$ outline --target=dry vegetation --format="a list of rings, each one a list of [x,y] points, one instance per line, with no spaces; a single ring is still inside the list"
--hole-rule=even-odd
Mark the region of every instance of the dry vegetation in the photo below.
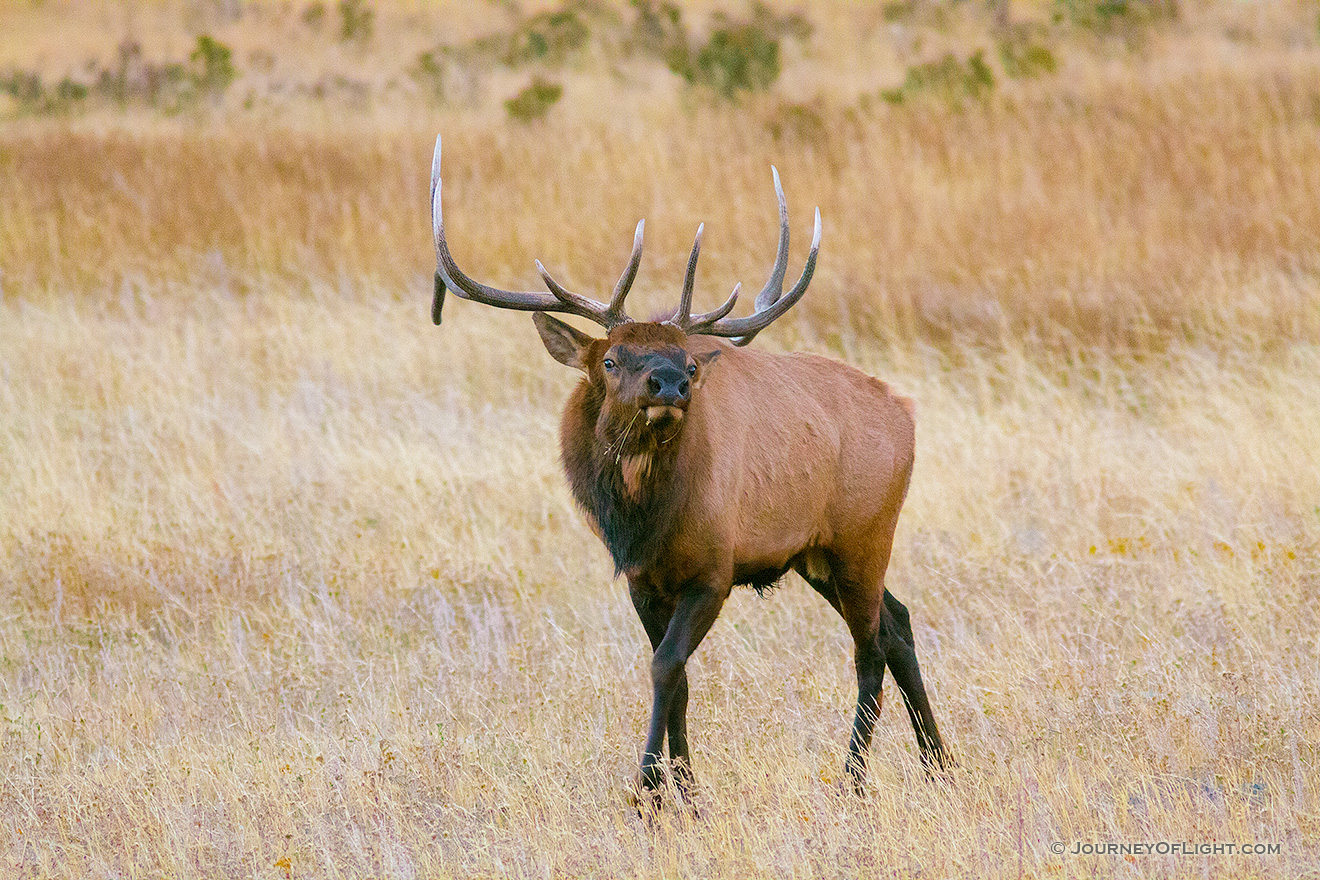
[[[1182,2],[1179,17],[1109,27],[1041,23],[1065,3],[1013,3],[1014,26],[1051,45],[1057,72],[1009,79],[992,51],[993,91],[966,99],[883,100],[915,64],[995,45],[991,16],[981,4],[811,4],[812,35],[783,40],[783,72],[771,88],[728,101],[604,40],[555,66],[458,70],[461,88],[437,99],[406,73],[421,51],[509,27],[516,14],[496,4],[378,4],[369,36],[337,39],[337,7],[201,2],[45,2],[0,11],[0,65],[58,79],[110,61],[125,36],[149,59],[183,58],[202,32],[233,48],[234,85],[190,106],[0,107],[0,792],[0,875],[24,877],[1303,876],[1320,869],[1320,344],[1320,43],[1314,3]],[[646,825],[626,802],[649,704],[646,640],[606,556],[574,511],[557,465],[554,426],[574,377],[543,354],[528,319],[450,300],[441,329],[430,326],[426,177],[434,131],[445,132],[447,216],[459,261],[496,284],[534,284],[536,256],[570,286],[607,291],[643,215],[649,240],[636,298],[656,309],[672,302],[696,222],[707,221],[699,297],[711,306],[738,280],[757,288],[774,252],[773,161],[784,176],[801,260],[814,204],[826,223],[820,265],[807,301],[755,344],[830,353],[885,378],[918,401],[918,464],[888,583],[911,608],[928,687],[960,768],[938,785],[923,778],[904,713],[891,704],[878,725],[867,799],[837,792],[854,692],[848,635],[831,610],[795,578],[764,600],[738,593],[694,659],[692,717],[701,817],[671,809]],[[1057,856],[1050,842],[1278,843],[1267,855]],[[564,85],[563,98],[537,123],[512,122],[503,105],[536,71]],[[697,33],[714,3],[685,7]]]

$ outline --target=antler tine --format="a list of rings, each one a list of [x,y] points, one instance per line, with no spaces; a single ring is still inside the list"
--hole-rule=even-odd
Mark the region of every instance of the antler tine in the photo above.
[[[456,295],[474,301],[499,307],[526,310],[554,310],[560,302],[553,296],[538,292],[522,292],[506,291],[480,284],[463,273],[456,264],[448,248],[445,235],[442,205],[442,183],[441,172],[442,136],[437,136],[432,165],[431,200],[433,232],[437,261],[437,273],[446,287],[453,290]]]
[[[780,231],[775,260],[770,277],[754,301],[754,314],[763,311],[776,303],[783,296],[783,282],[787,267],[787,260],[790,237],[790,230],[786,199],[777,168],[771,165],[772,175],[779,211]],[[735,345],[744,346],[750,343],[759,331],[755,331],[744,336],[732,340]]]
[[[448,252],[444,234],[441,192],[442,185],[441,176],[442,136],[437,135],[433,156],[430,191],[433,231],[436,253],[437,271],[437,287],[447,287],[463,298],[468,298],[465,292],[459,289],[445,270],[443,254]],[[436,292],[437,299],[441,299],[444,293],[438,288]]]
[[[787,204],[777,168],[772,165],[771,170],[779,209],[780,231],[775,261],[770,278],[754,300],[754,311],[761,311],[775,303],[783,293],[783,280],[786,272],[790,232]]]
[[[801,276],[791,289],[764,309],[759,309],[752,315],[742,318],[716,320],[703,327],[700,332],[709,335],[732,337],[733,344],[741,346],[746,345],[762,330],[792,307],[805,293],[812,278],[819,249],[821,230],[820,212],[816,209],[812,244]]]
[[[624,300],[628,294],[635,279],[639,266],[643,248],[643,239],[645,219],[638,222],[635,232],[633,248],[629,262],[614,289],[608,311],[627,321],[627,317],[623,310]]]
[[[608,309],[603,304],[569,291],[561,285],[550,275],[539,260],[534,260],[535,265],[544,282],[555,298],[568,308],[564,310],[574,314],[580,314],[584,317],[591,317],[596,314],[603,319]]]
[[[609,328],[632,320],[623,309],[623,303],[638,272],[643,246],[644,219],[638,222],[635,233],[633,249],[628,264],[616,285],[608,307],[567,290],[550,276],[538,259],[535,264],[543,280],[554,296],[567,306],[576,314],[588,311],[599,315],[598,322]]]
[[[731,340],[734,345],[745,346],[762,330],[792,307],[805,293],[813,275],[821,238],[821,222],[819,209],[817,206],[815,214],[812,244],[802,273],[795,285],[772,305],[746,318],[727,320],[712,331],[715,335],[730,336],[742,334]]]
[[[689,260],[680,306],[673,316],[665,322],[678,327],[689,334],[699,334],[729,313],[734,307],[741,289],[741,284],[736,284],[728,299],[720,306],[710,312],[695,316],[690,314],[695,275],[695,269],[699,253],[704,224],[700,224]]]
[[[445,236],[442,208],[441,154],[441,137],[437,136],[432,165],[431,200],[433,231],[437,262],[437,279],[461,298],[497,307],[518,310],[569,313],[594,321],[608,329],[629,319],[613,303],[609,306],[567,291],[550,277],[538,260],[536,265],[550,290],[549,294],[536,291],[507,291],[481,284],[463,273],[456,264],[448,248]],[[635,242],[633,259],[629,271],[635,274],[636,264],[640,257],[640,244]],[[433,303],[433,319],[437,310]]]
[[[689,335],[696,335],[705,333],[708,326],[712,325],[732,311],[737,301],[741,288],[741,284],[737,283],[725,303],[710,312],[690,318],[687,326],[683,328]]]
[[[695,274],[704,228],[704,222],[698,228],[687,266],[684,283],[679,306],[673,316],[665,322],[685,329],[691,322],[691,307],[695,278]]]
[[[792,307],[805,293],[813,275],[821,238],[821,221],[819,207],[815,212],[812,244],[801,277],[785,296],[782,286],[787,260],[789,229],[786,200],[777,170],[771,166],[780,214],[780,234],[775,263],[769,281],[756,298],[754,313],[746,318],[726,318],[736,302],[741,286],[737,285],[726,302],[717,309],[694,318],[690,313],[695,271],[703,227],[699,227],[689,261],[679,308],[667,322],[679,327],[691,336],[699,334],[730,337],[734,345],[745,346],[762,330]]]

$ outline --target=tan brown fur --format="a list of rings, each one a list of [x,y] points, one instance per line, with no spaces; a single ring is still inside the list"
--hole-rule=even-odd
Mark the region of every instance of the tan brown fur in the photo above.
[[[797,283],[784,290],[789,236],[788,209],[777,171],[772,169],[780,220],[775,264],[750,316],[732,318],[741,285],[716,309],[696,316],[690,311],[703,227],[697,229],[677,309],[665,319],[635,323],[623,308],[642,256],[644,220],[636,228],[631,256],[607,304],[569,291],[536,263],[549,292],[501,290],[463,274],[447,245],[441,201],[441,140],[437,137],[431,175],[432,227],[437,258],[432,315],[437,324],[446,291],[495,307],[529,311],[551,357],[586,374],[566,405],[561,424],[561,457],[572,491],[622,574],[652,646],[653,705],[641,771],[642,787],[653,792],[663,779],[663,751],[667,739],[674,773],[682,787],[691,779],[686,724],[687,660],[713,624],[734,585],[747,584],[762,592],[793,567],[842,615],[854,639],[859,692],[847,767],[860,791],[886,664],[895,672],[927,766],[943,766],[945,755],[921,680],[907,610],[883,586],[897,519],[913,466],[914,428],[912,402],[892,394],[885,384],[843,364],[815,356],[764,354],[743,347],[803,297],[815,269],[821,238],[821,217],[816,211],[811,247]],[[591,320],[608,331],[601,340],[549,315],[554,312]]]
[[[644,482],[649,475],[651,464],[651,453],[644,452],[624,458],[620,463],[621,476],[629,496],[635,500],[640,497],[644,487]]]
[[[859,789],[885,665],[894,669],[928,766],[943,765],[945,756],[920,678],[906,609],[883,588],[896,524],[914,464],[915,436],[912,401],[893,393],[886,384],[844,364],[814,355],[762,353],[655,322],[617,326],[603,339],[591,339],[542,314],[537,323],[552,354],[586,374],[568,402],[561,425],[561,454],[573,493],[629,582],[630,592],[655,649],[652,668],[657,691],[641,778],[647,787],[658,785],[660,753],[666,735],[676,772],[685,779],[690,762],[686,736],[686,662],[735,584],[765,587],[795,569],[844,617],[857,645],[859,701],[848,765]],[[644,414],[656,404],[644,389],[650,369],[676,369],[686,363],[693,385],[681,419],[649,424]]]

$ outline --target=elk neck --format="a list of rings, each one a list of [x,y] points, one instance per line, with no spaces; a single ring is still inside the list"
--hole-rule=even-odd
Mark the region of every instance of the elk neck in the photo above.
[[[574,497],[595,524],[614,560],[617,574],[648,567],[660,557],[674,532],[688,498],[688,482],[684,463],[693,442],[688,417],[648,425],[645,412],[625,413],[610,412],[603,394],[584,380],[568,403],[561,426],[561,456]]]

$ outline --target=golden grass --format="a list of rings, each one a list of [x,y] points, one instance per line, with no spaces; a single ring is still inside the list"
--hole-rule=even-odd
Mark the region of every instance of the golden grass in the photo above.
[[[773,253],[774,210],[767,165],[780,165],[801,249],[815,202],[825,218],[824,250],[808,313],[823,327],[849,326],[869,336],[959,340],[1035,335],[1051,342],[1158,347],[1173,339],[1240,345],[1315,338],[1320,330],[1314,253],[1320,230],[1320,119],[1311,103],[1320,89],[1320,63],[1234,78],[1197,76],[1171,83],[1098,83],[1082,95],[1032,94],[959,113],[933,108],[824,109],[818,137],[772,136],[768,123],[786,111],[768,104],[737,113],[701,108],[671,120],[646,107],[621,120],[547,123],[530,132],[439,113],[427,125],[345,132],[232,127],[67,130],[64,126],[26,124],[8,136],[0,160],[0,251],[7,267],[5,285],[30,291],[105,288],[205,275],[246,293],[272,282],[305,290],[308,276],[331,281],[365,277],[412,294],[429,272],[425,170],[434,129],[446,135],[448,201],[459,257],[502,284],[533,284],[535,256],[585,289],[608,289],[626,257],[629,233],[638,218],[649,214],[645,285],[669,292],[677,282],[692,230],[704,219],[712,235],[702,274],[703,295],[712,302],[736,280],[758,285]]]
[[[819,33],[778,92],[726,109],[585,67],[550,120],[527,129],[501,123],[487,104],[345,117],[292,100],[287,120],[225,107],[200,118],[160,120],[140,112],[6,123],[0,151],[0,875],[28,877],[919,876],[1301,876],[1320,859],[1320,600],[1320,307],[1317,298],[1320,64],[1266,14],[1210,5],[1133,56],[1072,45],[1071,77],[1007,87],[983,108],[888,108],[833,90],[812,106],[824,129],[786,130],[795,83],[843,81],[859,50],[820,51],[861,14],[844,5],[819,13]],[[532,284],[537,256],[567,284],[600,294],[615,281],[637,217],[649,220],[637,312],[671,304],[696,222],[707,221],[699,295],[712,304],[737,280],[756,288],[772,260],[774,212],[767,164],[779,165],[793,214],[795,271],[815,203],[825,223],[820,267],[806,302],[755,344],[822,351],[882,376],[918,402],[918,463],[888,582],[909,606],[936,713],[961,765],[940,784],[924,779],[904,712],[890,704],[878,724],[866,799],[837,793],[855,688],[845,627],[795,578],[763,601],[739,591],[693,660],[692,723],[701,818],[669,808],[648,826],[626,804],[649,704],[645,637],[605,555],[574,510],[555,459],[556,417],[575,378],[545,357],[527,318],[450,300],[441,329],[430,327],[426,176],[434,130],[445,131],[446,212],[459,262],[493,283]],[[1050,842],[1278,843],[1277,853],[1251,856],[1058,856]],[[1231,25],[1259,35],[1255,49],[1215,36]],[[47,3],[28,22],[81,7]],[[164,20],[184,7],[143,4]]]

